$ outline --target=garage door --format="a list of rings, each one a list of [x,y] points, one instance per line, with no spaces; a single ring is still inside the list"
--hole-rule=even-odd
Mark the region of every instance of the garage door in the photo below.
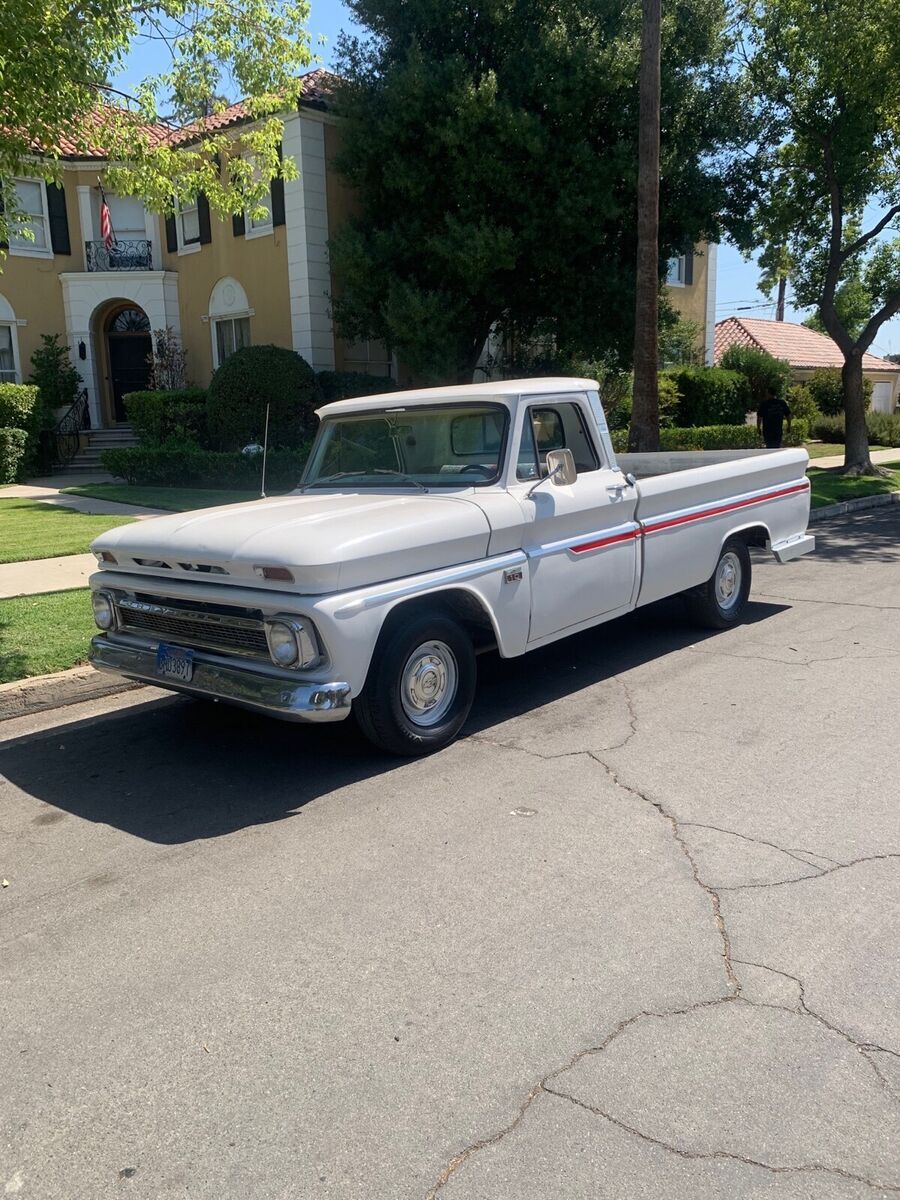
[[[875,382],[873,388],[871,409],[878,412],[889,413],[893,411],[892,399],[893,385],[889,382]]]

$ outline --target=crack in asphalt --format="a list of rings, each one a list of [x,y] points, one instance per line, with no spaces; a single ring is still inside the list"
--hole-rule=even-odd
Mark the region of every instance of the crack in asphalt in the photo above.
[[[659,1012],[644,1010],[620,1021],[600,1044],[579,1050],[561,1066],[547,1073],[531,1088],[511,1121],[496,1132],[467,1146],[449,1160],[425,1198],[433,1200],[470,1157],[502,1141],[518,1127],[537,1097],[545,1092],[595,1114],[633,1136],[687,1160],[728,1160],[763,1169],[773,1174],[820,1173],[863,1185],[877,1191],[900,1194],[900,1187],[884,1183],[823,1163],[776,1165],[725,1150],[689,1151],[643,1132],[610,1113],[590,1105],[551,1085],[584,1058],[604,1052],[622,1032],[643,1019],[682,1016],[701,1009],[729,1003],[744,1003],[753,1007],[778,1009],[809,1018],[852,1045],[868,1063],[882,1092],[894,1103],[900,1102],[889,1079],[868,1052],[900,1054],[874,1043],[862,1043],[809,1007],[802,979],[763,964],[734,959],[727,927],[721,909],[719,891],[741,890],[741,886],[713,887],[703,880],[698,865],[682,834],[682,828],[705,828],[770,847],[814,869],[815,874],[769,884],[746,885],[742,887],[773,887],[817,878],[867,861],[900,858],[900,854],[873,855],[842,863],[822,855],[814,855],[835,865],[824,869],[797,857],[798,853],[816,854],[809,850],[789,851],[772,842],[697,822],[682,822],[661,802],[622,780],[618,771],[593,751],[579,750],[550,754],[476,734],[473,739],[546,761],[583,756],[600,765],[618,789],[652,807],[670,826],[673,839],[688,862],[695,882],[710,900],[715,924],[720,937],[728,994],[677,1009]],[[742,985],[734,967],[742,965],[764,969],[794,982],[799,989],[799,1007],[752,1001],[742,995]],[[603,751],[621,748],[638,733],[634,702],[623,680],[631,730],[622,742]]]
[[[900,853],[888,853],[864,856],[826,868],[814,868],[815,874],[764,883],[754,883],[727,885],[717,885],[718,891],[741,891],[745,890],[775,888],[797,883],[812,881],[868,862],[900,859]]]
[[[691,821],[682,821],[681,825],[685,828],[700,828],[730,836],[758,845],[773,849],[785,855],[806,866],[812,867],[814,871],[824,872],[825,868],[820,868],[799,856],[805,854],[825,859],[837,866],[845,865],[836,860],[809,850],[792,848],[784,848],[773,842],[767,840],[709,824]]]

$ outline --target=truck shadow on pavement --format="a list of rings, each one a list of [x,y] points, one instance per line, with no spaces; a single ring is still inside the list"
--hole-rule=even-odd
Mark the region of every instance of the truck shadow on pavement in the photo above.
[[[169,845],[222,836],[252,826],[288,819],[310,801],[358,781],[402,769],[406,761],[380,755],[361,737],[352,721],[320,726],[294,726],[235,709],[173,696],[21,737],[0,751],[0,770],[13,784],[36,799],[87,820],[108,825],[146,841]],[[612,622],[511,661],[490,653],[480,658],[478,694],[462,738],[595,685],[609,678],[716,635],[690,625],[678,601],[664,601]],[[753,602],[748,607],[745,623],[763,622],[787,606]],[[34,820],[47,822],[38,811]]]

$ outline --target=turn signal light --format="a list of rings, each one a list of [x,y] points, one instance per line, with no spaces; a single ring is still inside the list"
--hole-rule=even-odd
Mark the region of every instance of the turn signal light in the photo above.
[[[255,565],[254,568],[255,573],[266,580],[293,583],[295,578],[290,570],[284,567]]]
[[[118,565],[116,557],[110,552],[105,550],[100,552],[100,561],[114,565]]]

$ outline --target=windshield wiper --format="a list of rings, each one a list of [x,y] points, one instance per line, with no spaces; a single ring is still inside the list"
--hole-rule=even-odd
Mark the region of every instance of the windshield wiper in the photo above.
[[[326,476],[317,478],[303,485],[297,489],[299,494],[310,488],[321,485],[344,478],[361,476],[367,474],[367,472],[361,471],[342,471]]]
[[[380,475],[390,475],[409,483],[423,491],[427,492],[427,487],[419,481],[412,477],[396,470],[377,468],[370,473]]]

